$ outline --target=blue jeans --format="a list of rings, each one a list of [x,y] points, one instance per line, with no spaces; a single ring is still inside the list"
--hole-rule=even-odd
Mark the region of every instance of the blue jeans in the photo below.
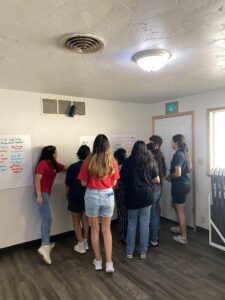
[[[100,217],[98,216],[105,217],[111,217],[113,216],[114,206],[114,193],[112,188],[102,189],[93,189],[87,188],[85,194],[85,211],[87,216],[90,217]]]
[[[149,229],[149,240],[153,242],[157,242],[158,240],[158,231],[160,219],[159,212],[159,203],[162,193],[162,188],[161,186],[157,186],[158,190],[153,192],[153,203],[151,209]]]
[[[147,206],[139,209],[129,210],[128,208],[128,224],[127,237],[127,241],[126,239],[127,245],[126,250],[127,254],[133,254],[135,247],[136,236],[136,232],[138,224],[139,224],[140,237],[140,253],[141,255],[145,255],[147,251],[148,247],[149,234],[149,230],[150,214],[151,206]]]
[[[44,192],[42,192],[43,203],[40,206],[37,202],[37,194],[35,193],[33,194],[33,198],[36,203],[42,219],[41,231],[41,235],[42,245],[49,245],[50,243],[50,234],[52,221],[51,210],[51,203],[50,196],[48,193]]]

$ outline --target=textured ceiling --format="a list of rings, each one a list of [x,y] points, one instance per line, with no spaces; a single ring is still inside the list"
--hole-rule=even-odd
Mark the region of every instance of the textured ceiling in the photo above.
[[[225,87],[225,0],[220,0],[97,0],[41,0],[37,1],[17,0],[0,0],[0,88],[25,90],[46,93],[54,93],[74,96],[148,103],[172,99],[201,92]],[[60,43],[63,36],[70,33],[87,33],[95,35],[103,39],[105,46],[102,51],[94,54],[82,55],[72,53],[62,47]],[[164,48],[170,51],[173,56],[169,63],[160,71],[155,73],[145,73],[130,59],[134,53],[149,48]]]

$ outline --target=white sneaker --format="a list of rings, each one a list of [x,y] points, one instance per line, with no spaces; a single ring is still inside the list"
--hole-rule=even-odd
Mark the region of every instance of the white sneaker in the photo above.
[[[134,258],[133,257],[133,255],[131,254],[127,254],[127,258],[130,259]]]
[[[78,242],[77,245],[74,246],[74,250],[79,253],[83,254],[86,253],[84,241],[80,242]]]
[[[146,259],[146,254],[141,254],[140,257],[142,259]]]
[[[175,237],[174,235],[173,240],[179,243],[184,245],[188,243],[187,241],[188,240],[184,238],[180,235],[176,236]]]
[[[55,243],[50,243],[50,253],[55,246]]]
[[[106,272],[109,273],[113,273],[115,270],[113,266],[113,262],[106,262]]]
[[[86,239],[84,239],[84,242],[85,250],[89,250],[88,240]]]
[[[174,226],[170,228],[170,231],[176,234],[177,234],[181,233],[180,228],[179,226]]]
[[[96,272],[97,271],[102,270],[102,260],[98,261],[95,259],[94,259],[93,263],[95,267]]]
[[[50,256],[51,250],[51,246],[49,245],[42,245],[38,250],[38,252],[42,257],[44,261],[48,264],[51,264],[52,262]]]

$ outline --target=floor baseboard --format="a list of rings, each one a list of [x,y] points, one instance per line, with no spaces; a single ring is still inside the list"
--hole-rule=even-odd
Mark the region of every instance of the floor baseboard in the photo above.
[[[1,254],[5,252],[13,251],[17,249],[21,249],[25,247],[27,247],[40,246],[41,242],[41,239],[37,239],[35,240],[18,244],[3,248],[0,249],[0,252]],[[51,241],[53,242],[74,236],[74,231],[72,230],[70,231],[58,234],[51,236]],[[198,226],[197,226],[197,232],[198,232],[209,235],[209,230]],[[165,221],[171,223],[171,225],[175,224],[177,225],[178,223],[174,221],[172,221],[166,218],[162,217],[161,218],[162,222]],[[113,220],[112,223],[112,225],[114,225],[118,223],[118,220]],[[190,227],[188,228],[192,229],[194,228]]]

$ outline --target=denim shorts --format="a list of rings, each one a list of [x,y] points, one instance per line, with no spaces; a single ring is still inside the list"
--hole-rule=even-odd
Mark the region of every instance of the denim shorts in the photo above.
[[[85,211],[87,216],[90,217],[100,217],[98,216],[105,217],[112,217],[114,208],[114,193],[112,188],[104,189],[91,189],[87,188],[85,194]]]

